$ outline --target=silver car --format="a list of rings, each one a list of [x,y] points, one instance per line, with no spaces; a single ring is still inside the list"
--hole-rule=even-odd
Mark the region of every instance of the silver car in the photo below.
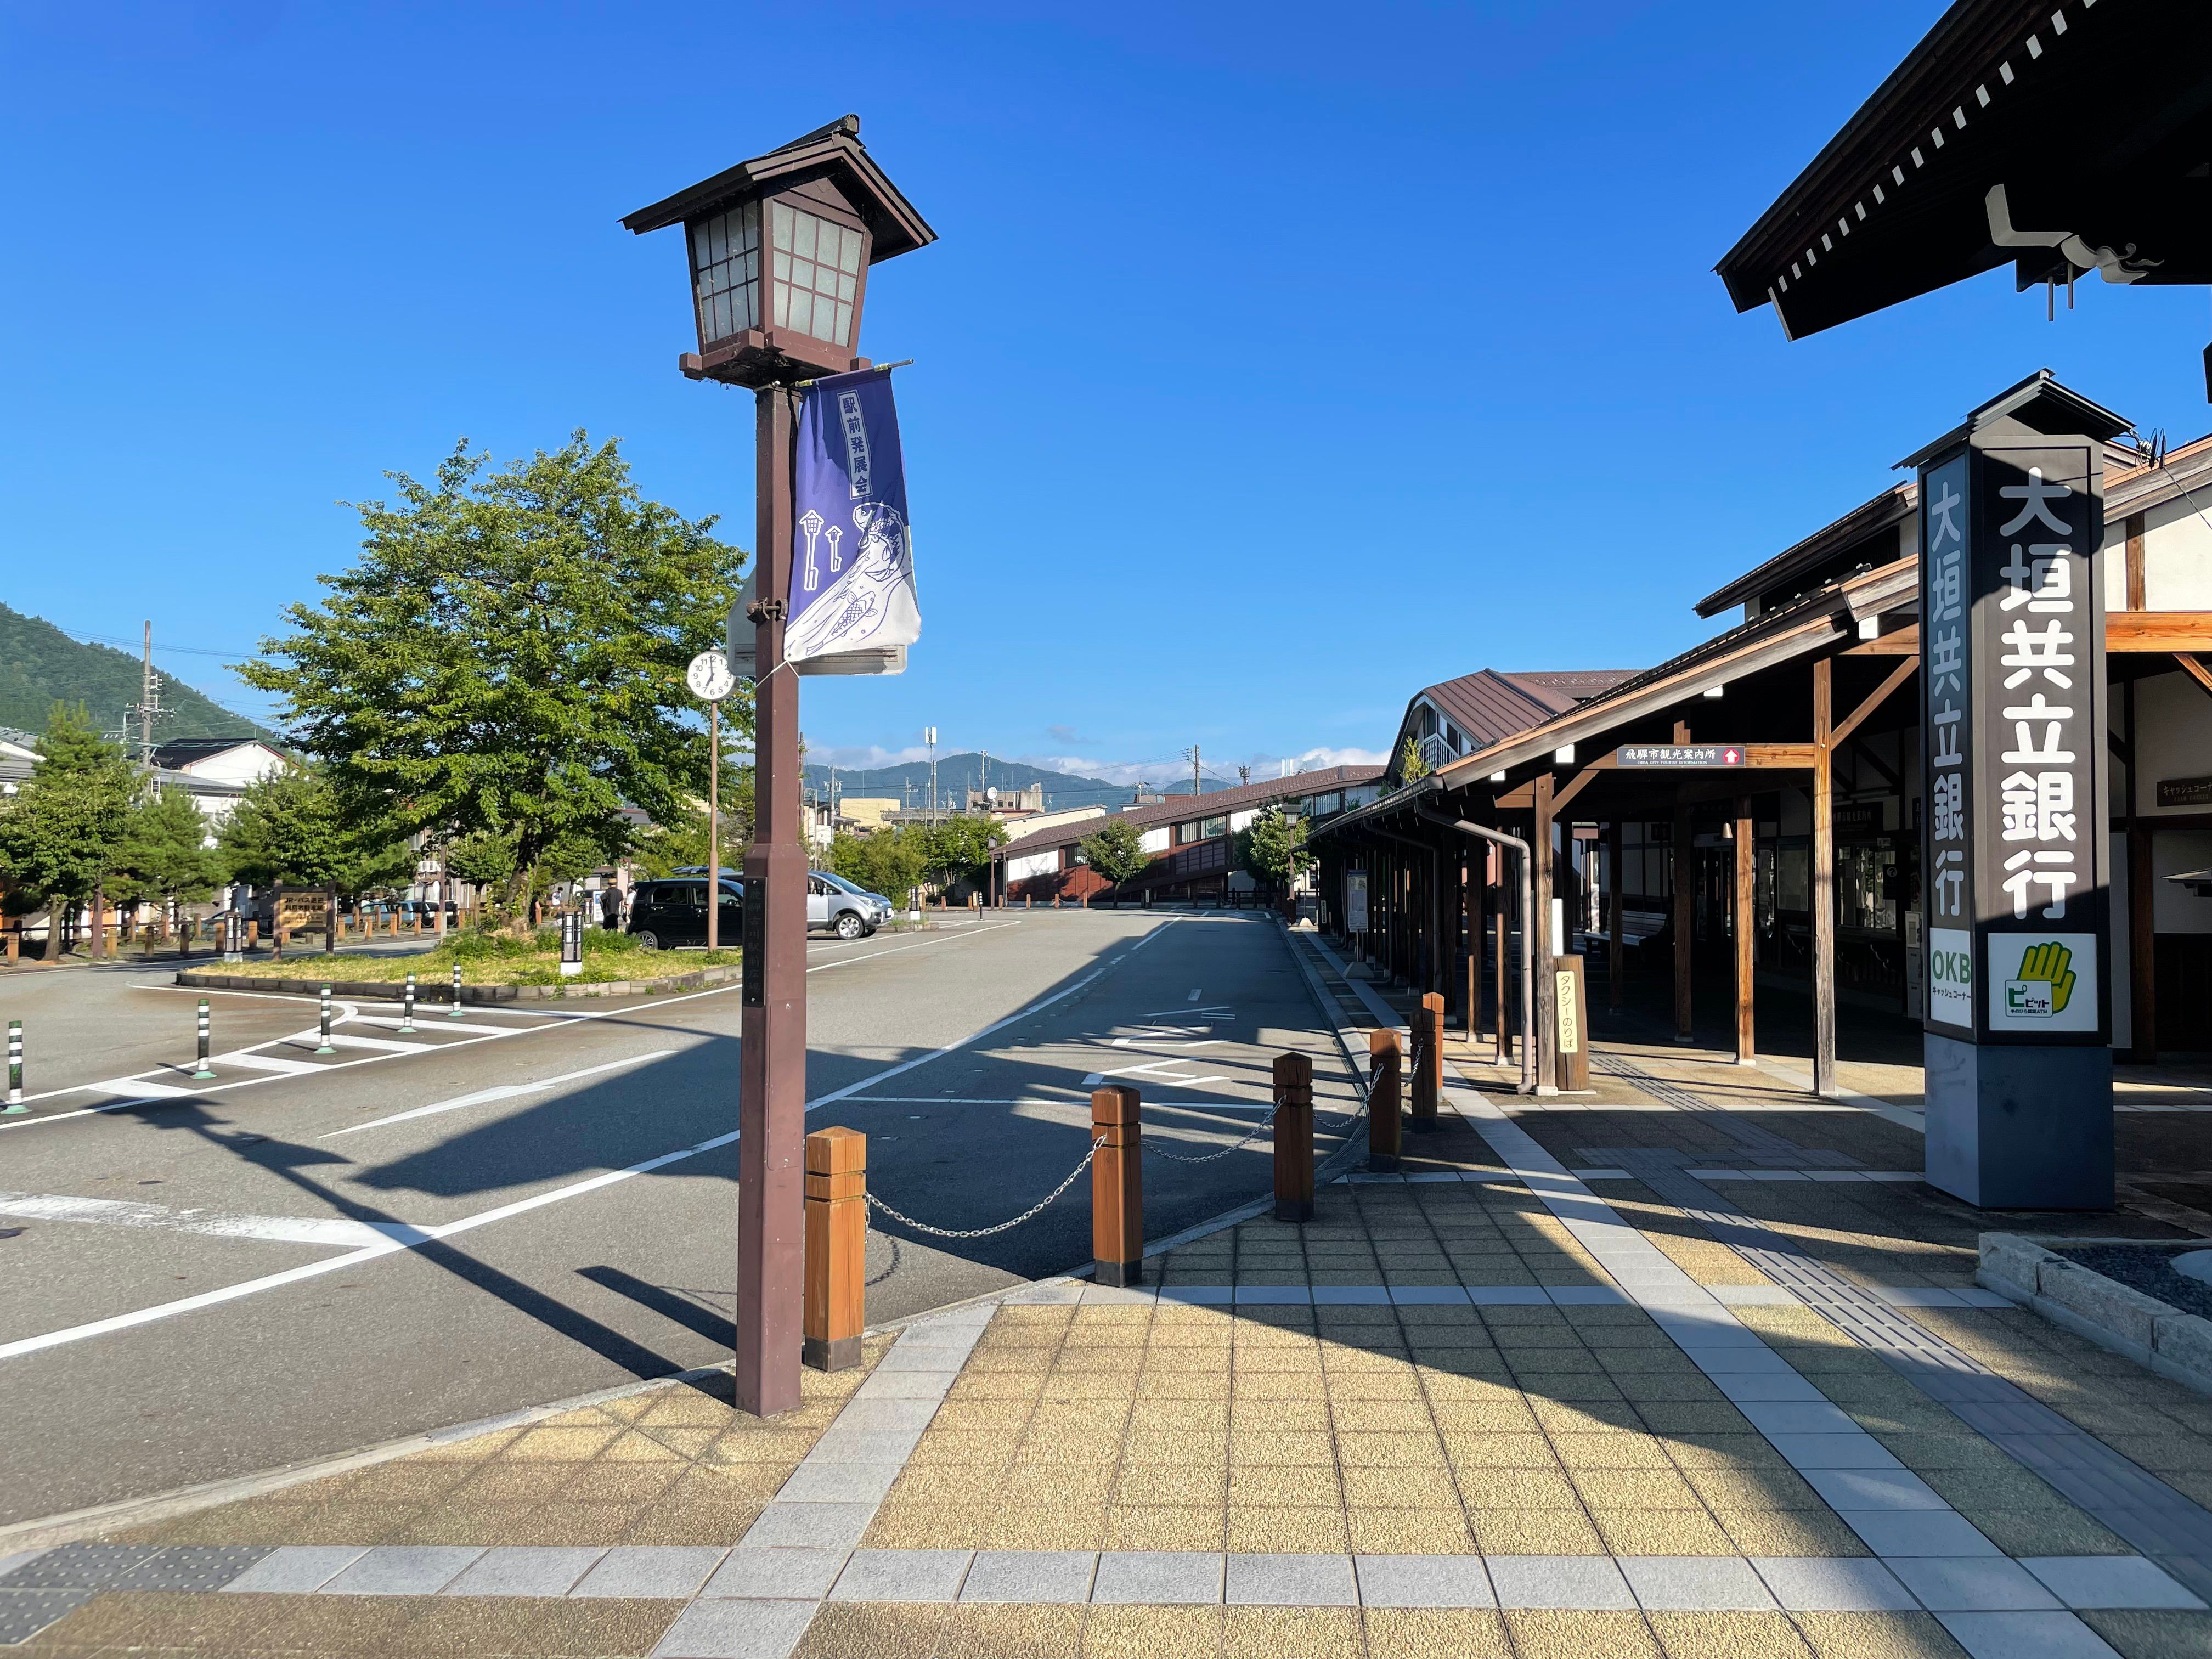
[[[808,925],[810,931],[819,929],[831,932],[842,939],[855,939],[869,936],[890,918],[890,904],[885,896],[867,892],[845,878],[832,872],[817,870],[809,872]]]

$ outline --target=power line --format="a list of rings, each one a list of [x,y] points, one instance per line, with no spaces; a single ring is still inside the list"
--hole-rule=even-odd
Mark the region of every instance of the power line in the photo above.
[[[183,647],[158,644],[154,647],[156,654],[178,653],[234,659],[248,659],[258,654],[258,650]],[[50,623],[67,636],[86,642],[93,642],[123,647],[137,647],[140,641],[80,631]]]

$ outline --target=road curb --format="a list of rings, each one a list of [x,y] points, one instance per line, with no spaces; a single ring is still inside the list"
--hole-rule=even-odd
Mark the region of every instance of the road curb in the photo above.
[[[459,999],[465,1006],[550,999],[604,998],[648,995],[726,983],[737,979],[743,969],[737,966],[712,967],[647,980],[536,985],[462,985]],[[178,987],[270,992],[315,995],[326,985],[335,997],[372,1000],[397,998],[404,982],[397,980],[348,981],[279,978],[184,969],[174,975]],[[449,1000],[451,988],[433,981],[417,988],[422,995],[422,1006],[430,1006]]]

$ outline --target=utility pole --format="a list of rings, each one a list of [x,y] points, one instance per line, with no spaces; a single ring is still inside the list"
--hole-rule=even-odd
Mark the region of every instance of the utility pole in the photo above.
[[[143,757],[150,767],[153,743],[154,672],[151,656],[151,623],[149,618],[143,623],[143,652],[142,662],[142,694],[140,705]]]
[[[1193,770],[1194,797],[1202,793],[1201,762],[1201,753],[1199,746],[1194,744],[1186,752],[1191,761]]]
[[[936,747],[938,740],[937,727],[932,726],[925,730],[925,742],[930,751],[929,811],[931,823],[936,822],[938,815],[937,768]]]

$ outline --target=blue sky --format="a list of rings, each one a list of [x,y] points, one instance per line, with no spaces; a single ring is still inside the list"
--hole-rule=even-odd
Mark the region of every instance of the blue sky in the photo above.
[[[0,264],[7,335],[0,424],[0,600],[80,631],[223,649],[250,647],[358,541],[345,501],[383,494],[385,469],[426,471],[461,435],[504,458],[557,444],[573,427],[620,437],[647,493],[751,538],[750,399],[678,375],[690,325],[678,237],[631,238],[617,216],[846,112],[943,240],[875,273],[862,349],[917,362],[899,377],[926,632],[903,680],[809,684],[802,722],[817,759],[902,754],[933,723],[942,743],[1115,775],[1169,775],[1194,741],[1213,767],[1382,750],[1420,685],[1472,669],[1645,665],[1707,634],[1693,599],[1885,486],[1891,462],[2039,365],[2176,441],[2204,429],[2203,293],[2087,285],[2056,326],[2001,273],[1795,345],[1765,312],[1736,317],[1710,267],[1941,11],[1933,0],[1425,5],[306,6],[173,3],[11,9],[0,22],[0,128],[11,257]],[[246,712],[267,712],[210,658],[175,654],[166,665]]]

